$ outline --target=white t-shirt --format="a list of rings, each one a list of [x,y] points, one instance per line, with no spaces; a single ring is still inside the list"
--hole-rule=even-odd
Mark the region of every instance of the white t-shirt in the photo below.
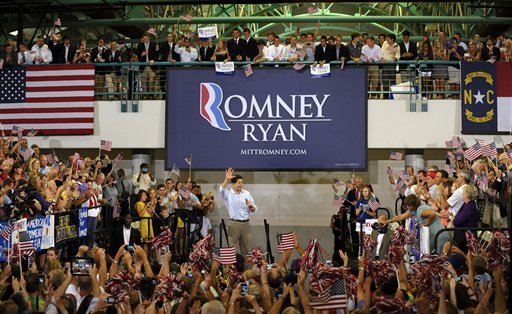
[[[463,189],[466,184],[462,185],[462,186],[455,190],[453,194],[449,197],[447,201],[450,207],[449,210],[453,215],[453,216],[457,216],[456,215],[462,206],[464,202],[463,201]]]
[[[205,237],[208,235],[210,229],[211,231],[212,227],[212,226],[210,221],[208,217],[204,216],[203,215],[202,224],[201,232],[200,230],[202,236]]]

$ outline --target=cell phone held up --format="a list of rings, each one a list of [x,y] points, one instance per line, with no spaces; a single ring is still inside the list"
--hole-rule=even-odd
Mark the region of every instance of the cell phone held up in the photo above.
[[[71,260],[71,272],[73,276],[89,276],[89,271],[93,266],[93,259],[91,258],[73,257]]]
[[[248,281],[244,281],[246,282],[242,282],[240,286],[240,294],[243,296],[247,295],[248,289],[250,282]]]

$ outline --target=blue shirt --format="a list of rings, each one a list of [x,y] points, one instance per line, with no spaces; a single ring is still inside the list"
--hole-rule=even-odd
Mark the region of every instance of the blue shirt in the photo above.
[[[235,192],[232,188],[229,190],[221,186],[220,191],[223,199],[228,210],[230,219],[241,220],[248,220],[250,211],[249,206],[246,206],[247,200],[251,202],[256,212],[257,208],[251,195],[247,190],[243,190],[239,193]]]

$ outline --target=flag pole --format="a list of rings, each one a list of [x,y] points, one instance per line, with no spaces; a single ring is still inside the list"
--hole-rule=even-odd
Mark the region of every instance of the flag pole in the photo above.
[[[191,174],[192,160],[192,154],[190,154],[190,158],[189,171],[189,176],[188,176],[191,180]]]
[[[8,258],[7,260],[9,266],[10,264],[10,258],[12,250],[12,245],[11,241],[12,235],[12,231],[11,229],[11,234],[9,235],[8,244]],[[9,228],[9,223],[8,226]]]
[[[111,174],[119,162],[115,162],[110,172]],[[122,155],[122,153],[119,154]]]

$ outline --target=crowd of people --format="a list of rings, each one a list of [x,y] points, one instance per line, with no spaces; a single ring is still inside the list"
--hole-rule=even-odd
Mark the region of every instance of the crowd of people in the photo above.
[[[300,29],[289,37],[283,38],[273,32],[268,33],[267,39],[255,39],[248,28],[241,30],[234,28],[231,39],[199,40],[194,33],[179,34],[175,26],[175,31],[167,33],[165,41],[157,42],[156,31],[146,32],[137,45],[119,44],[115,38],[106,43],[104,38],[99,37],[94,47],[87,47],[85,40],[78,43],[59,33],[53,33],[46,39],[42,36],[38,36],[32,48],[21,42],[18,48],[13,40],[6,44],[0,55],[3,66],[18,64],[50,64],[147,62],[151,64],[139,67],[137,75],[131,73],[130,86],[122,86],[120,67],[100,66],[96,68],[96,95],[102,99],[115,99],[123,89],[130,90],[137,88],[145,93],[145,98],[154,98],[157,93],[165,91],[165,66],[150,66],[154,62],[211,62],[242,61],[256,64],[267,61],[277,61],[294,63],[302,61],[323,63],[335,61],[345,61],[364,62],[368,67],[370,98],[389,98],[389,88],[397,83],[396,65],[386,65],[386,62],[424,60],[433,61],[512,61],[512,40],[501,35],[496,38],[488,36],[483,40],[477,33],[465,43],[460,33],[455,33],[451,38],[441,31],[437,32],[435,40],[426,35],[418,42],[411,41],[407,30],[401,33],[402,40],[398,40],[396,34],[382,34],[354,33],[345,41],[341,35],[323,36],[319,37],[320,22],[315,32],[300,33]],[[460,88],[460,67],[456,64],[443,64],[429,65],[418,72],[415,66],[404,64],[399,66],[399,79],[400,83],[415,82],[419,76],[423,80],[422,85],[429,98],[459,97],[455,94]]]
[[[89,158],[75,154],[60,162],[54,152],[45,152],[29,142],[30,137],[2,137],[0,156],[0,221],[12,223],[22,218],[63,213],[88,206],[88,234],[81,246],[65,245],[42,250],[33,256],[10,254],[6,262],[1,263],[0,290],[2,297],[0,313],[46,312],[51,313],[264,313],[412,313],[508,313],[508,289],[510,262],[510,245],[508,231],[495,231],[489,236],[464,231],[444,232],[435,245],[434,235],[444,227],[507,227],[507,191],[510,187],[512,156],[510,144],[496,159],[456,160],[445,170],[432,166],[416,172],[409,166],[401,177],[389,171],[390,181],[403,197],[403,213],[395,217],[378,216],[370,203],[376,198],[372,187],[357,176],[336,188],[346,201],[331,222],[335,245],[333,257],[323,256],[317,240],[301,239],[294,233],[292,247],[284,248],[278,263],[267,263],[263,254],[251,240],[249,214],[257,210],[257,198],[243,188],[243,178],[229,168],[219,190],[230,216],[228,236],[238,252],[235,263],[212,258],[214,242],[208,214],[215,207],[214,192],[204,193],[190,178],[185,182],[169,178],[159,185],[149,165],[142,163],[139,170],[128,178],[123,169],[113,170],[117,164],[106,155]],[[417,247],[414,231],[425,226],[429,235],[429,254],[418,255],[406,245]],[[379,219],[371,236],[363,236],[354,225],[373,218]],[[97,224],[106,223],[108,237],[96,238]],[[184,216],[177,215],[180,209],[190,212],[196,220],[187,226]],[[413,218],[418,225],[404,229],[398,222]],[[297,251],[299,258],[291,261],[292,251]],[[455,175],[449,175],[450,166],[455,167]],[[343,286],[341,292],[334,289],[338,285]]]
[[[331,221],[334,238],[334,256],[324,256],[316,240],[301,239],[294,233],[292,247],[284,248],[278,263],[267,263],[265,256],[252,241],[249,216],[257,210],[257,197],[243,189],[243,178],[228,168],[219,192],[229,214],[228,237],[238,252],[235,263],[212,259],[214,243],[212,225],[207,215],[215,208],[214,191],[205,192],[189,177],[184,183],[175,175],[158,184],[149,164],[142,163],[138,171],[129,177],[106,155],[91,157],[73,155],[60,162],[54,152],[45,152],[22,136],[2,136],[0,146],[0,222],[11,224],[21,219],[72,212],[87,206],[87,235],[79,246],[68,245],[49,248],[33,255],[11,254],[1,263],[0,284],[0,313],[249,313],[331,313],[508,313],[510,250],[507,215],[512,179],[512,147],[506,145],[503,153],[467,162],[462,152],[458,159],[447,158],[447,168],[433,166],[417,171],[409,166],[401,176],[390,170],[389,179],[403,200],[402,213],[393,217],[379,216],[372,203],[379,202],[372,187],[357,176],[333,189],[345,201]],[[477,34],[466,44],[457,33],[450,39],[441,31],[432,43],[426,35],[421,43],[412,42],[407,31],[402,34],[402,41],[398,43],[394,34],[380,34],[377,41],[369,34],[352,34],[349,43],[344,44],[342,36],[321,36],[318,43],[319,24],[315,33],[295,34],[284,40],[270,32],[266,41],[253,39],[249,29],[235,30],[228,41],[196,41],[196,37],[169,33],[165,42],[156,43],[147,32],[137,47],[120,47],[115,39],[107,46],[103,38],[90,50],[83,41],[77,49],[66,36],[54,33],[46,44],[42,36],[30,50],[22,42],[18,48],[9,43],[0,55],[4,67],[16,64],[41,64],[102,63],[132,61],[150,62],[139,69],[144,90],[157,92],[164,71],[151,65],[152,62],[250,61],[257,64],[265,61],[314,62],[348,61],[383,64],[368,65],[370,91],[378,91],[381,82],[384,90],[396,82],[396,67],[384,63],[399,60],[511,61],[511,39],[488,37],[484,43]],[[431,78],[435,91],[444,92],[446,82],[451,90],[457,90],[460,79],[456,66],[433,65]],[[118,67],[103,67],[96,74],[97,92],[115,92],[120,88]],[[449,227],[491,227],[493,232],[482,233],[460,230],[438,233]],[[357,226],[369,219],[378,219],[371,236],[365,236]],[[406,65],[400,65],[401,82],[415,80],[417,74]],[[424,230],[430,240],[420,245],[416,235]],[[102,237],[97,237],[100,224],[104,228]],[[291,260],[293,250],[301,257]]]

